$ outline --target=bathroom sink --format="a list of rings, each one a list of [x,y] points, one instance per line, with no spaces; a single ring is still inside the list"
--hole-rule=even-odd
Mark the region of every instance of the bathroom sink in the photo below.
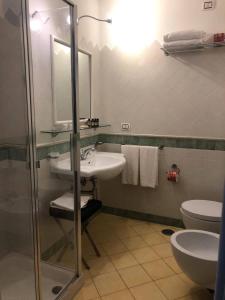
[[[100,179],[105,180],[110,179],[115,177],[121,173],[125,165],[126,161],[123,154],[119,153],[101,152],[96,152],[94,156],[90,159],[82,160],[80,165],[81,177],[90,177],[94,176]],[[51,171],[56,174],[63,175],[72,176],[70,161],[70,157],[62,160],[58,159],[51,163]]]

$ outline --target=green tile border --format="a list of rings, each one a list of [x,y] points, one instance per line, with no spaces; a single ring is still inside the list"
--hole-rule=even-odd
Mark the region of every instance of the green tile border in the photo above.
[[[6,147],[0,147],[0,161],[8,160],[9,155],[8,148]]]
[[[38,160],[42,160],[47,158],[49,153],[52,152],[59,152],[61,155],[70,151],[70,142],[68,141],[69,142],[56,143],[58,144],[50,145],[45,145],[37,148],[37,156]],[[98,141],[98,135],[94,135],[96,136],[92,136],[81,138],[80,139],[80,146],[81,148],[94,144]]]
[[[37,158],[38,160],[42,160],[47,158],[49,153],[52,152],[60,152],[58,153],[62,154],[66,153],[70,151],[70,143],[68,142],[64,142],[60,143],[52,145],[45,145],[37,148]]]
[[[11,147],[9,147],[8,150],[8,156],[9,160],[22,161],[24,162],[27,161],[27,150],[23,148]]]
[[[84,137],[80,138],[80,146],[81,148],[86,147],[90,145],[92,145],[99,141],[99,135],[96,135],[92,136]]]
[[[225,139],[211,139],[193,138],[173,137],[169,137],[137,135],[108,134],[99,134],[94,136],[82,137],[80,139],[80,144],[81,148],[94,144],[99,141],[99,142],[122,145],[123,144],[133,145],[148,146],[161,146],[174,148],[193,149],[198,150],[225,151]],[[50,152],[59,152],[61,155],[70,151],[70,145],[69,141],[63,142],[51,145],[46,144],[37,148],[37,159],[42,160],[47,158]],[[10,147],[0,147],[0,161],[8,159],[11,160],[26,161],[26,148],[9,146]]]
[[[177,227],[184,228],[184,226],[183,221],[178,219],[167,217],[161,216],[145,213],[134,211],[117,208],[107,206],[103,206],[102,208],[102,212],[109,214],[130,218],[138,220],[150,222],[160,224]]]
[[[160,146],[176,148],[180,148],[202,150],[212,150],[225,151],[225,139],[210,139],[194,138],[172,137],[151,136],[137,135],[131,135],[109,134],[99,134],[98,140],[104,143],[136,145],[145,146]]]

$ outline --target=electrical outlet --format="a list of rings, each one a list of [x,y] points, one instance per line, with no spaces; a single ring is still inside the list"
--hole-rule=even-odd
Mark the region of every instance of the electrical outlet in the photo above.
[[[203,0],[203,10],[210,10],[215,8],[216,4],[216,0]]]
[[[130,123],[121,123],[121,130],[125,131],[129,131],[131,127]]]

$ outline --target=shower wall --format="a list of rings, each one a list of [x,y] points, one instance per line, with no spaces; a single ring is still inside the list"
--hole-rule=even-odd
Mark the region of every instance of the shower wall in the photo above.
[[[0,54],[1,59],[0,64],[0,170],[0,274],[0,299],[26,299],[27,295],[25,288],[29,287],[29,300],[36,300],[35,285],[34,256],[32,214],[31,181],[31,171],[29,167],[29,152],[27,151],[29,143],[28,116],[28,107],[25,65],[25,56],[23,34],[23,27],[22,0],[0,0],[0,37],[1,41]],[[29,268],[24,268],[24,260],[30,262]],[[26,278],[28,278],[28,284],[23,285]]]
[[[31,204],[30,171],[27,167],[27,157],[23,157],[22,161],[18,157],[18,153],[25,153],[27,148],[28,136],[27,105],[25,77],[25,68],[22,29],[21,1],[12,1],[0,0],[0,36],[1,40],[0,55],[1,59],[0,72],[0,89],[1,93],[0,110],[0,183],[0,210],[1,252],[12,251],[17,251],[32,255],[32,237],[31,214]]]

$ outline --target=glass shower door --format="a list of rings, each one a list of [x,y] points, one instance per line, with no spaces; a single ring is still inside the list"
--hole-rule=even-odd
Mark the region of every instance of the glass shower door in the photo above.
[[[77,161],[77,154],[79,150],[79,144],[75,138],[77,131],[76,122],[77,118],[76,101],[76,72],[75,59],[77,55],[75,44],[74,29],[76,25],[73,21],[76,19],[73,6],[69,1],[59,0],[29,0],[31,44],[33,71],[33,81],[35,116],[36,138],[37,145],[36,152],[38,163],[38,208],[40,247],[40,282],[43,299],[56,299],[73,280],[79,277],[79,237],[80,233],[79,222],[79,173]]]
[[[0,300],[36,300],[35,277],[35,258],[33,214],[33,191],[31,178],[33,178],[29,162],[31,161],[29,148],[30,142],[28,115],[28,106],[29,98],[27,94],[25,50],[23,23],[24,12],[23,7],[24,1],[16,0],[0,0],[0,37],[1,41],[0,52],[0,165]]]

